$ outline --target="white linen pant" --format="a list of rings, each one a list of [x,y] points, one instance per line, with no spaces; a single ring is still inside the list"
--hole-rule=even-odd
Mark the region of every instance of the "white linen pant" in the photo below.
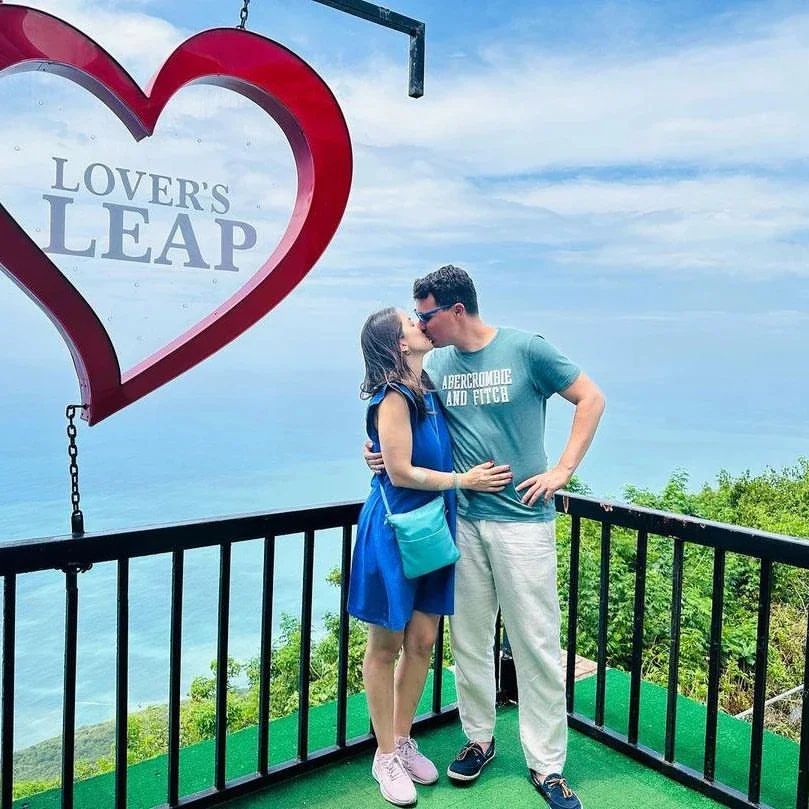
[[[493,736],[495,723],[495,674],[493,649],[495,620],[499,603],[513,655],[518,683],[520,737],[528,767],[544,774],[561,773],[565,762],[567,743],[567,722],[560,642],[560,612],[556,578],[557,564],[555,522],[524,523],[469,520],[457,517],[457,542],[461,555],[455,574],[455,614],[451,619],[451,633],[461,722],[466,738],[484,742]]]

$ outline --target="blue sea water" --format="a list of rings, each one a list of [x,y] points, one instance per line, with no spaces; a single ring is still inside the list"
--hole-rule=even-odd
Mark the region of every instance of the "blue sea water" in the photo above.
[[[79,424],[79,460],[83,510],[88,531],[99,531],[363,498],[370,478],[359,460],[360,432],[350,438],[354,456],[348,463],[338,458],[327,434],[313,440],[306,425],[284,449],[278,441],[286,433],[267,427],[283,414],[271,405],[251,413],[243,407],[236,430],[232,416],[179,401],[174,404],[186,414],[167,420],[164,406],[154,407],[154,420],[145,424],[124,414],[98,431]],[[10,395],[4,423],[21,424],[21,429],[7,432],[2,453],[0,531],[3,540],[68,533],[69,518],[64,416],[47,401],[18,410]],[[18,581],[15,746],[19,748],[60,733],[63,650],[64,576],[54,571],[21,576]],[[167,700],[171,561],[168,555],[132,560],[130,574],[130,707],[161,703]],[[112,717],[115,676],[116,566],[101,563],[80,576],[77,724],[82,727]],[[185,560],[182,689],[185,694],[193,677],[208,673],[216,652],[218,548],[187,552]],[[257,540],[233,545],[229,654],[242,662],[257,654],[259,646],[263,543]],[[277,539],[273,633],[277,641],[282,614],[300,615],[302,566],[301,536]],[[328,571],[340,565],[340,531],[318,533],[316,549],[314,616],[318,625],[325,612],[339,610],[339,592],[325,582]]]

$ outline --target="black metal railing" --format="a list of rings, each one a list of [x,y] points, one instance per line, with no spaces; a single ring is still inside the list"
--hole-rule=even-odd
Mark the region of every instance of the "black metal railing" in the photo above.
[[[556,496],[557,511],[570,516],[570,570],[568,591],[567,662],[566,694],[570,726],[624,753],[662,773],[730,807],[764,807],[760,802],[773,568],[774,563],[809,570],[809,541],[641,508],[602,502],[592,498],[562,494]],[[716,780],[717,724],[719,711],[726,556],[729,552],[759,561],[756,649],[753,671],[753,711],[747,788],[746,792]],[[710,635],[708,643],[707,690],[703,767],[701,772],[677,761],[675,746],[679,684],[685,548],[689,543],[713,549]],[[645,614],[646,608],[647,553],[650,536],[671,540],[672,548],[669,660],[664,750],[658,751],[638,742]],[[621,733],[604,725],[608,651],[607,635],[610,594],[611,531],[614,527],[636,531],[632,636],[627,732]],[[575,711],[575,669],[579,612],[582,520],[597,522],[601,530],[594,717],[590,718]],[[805,809],[809,802],[809,696],[805,687],[802,710],[798,769],[795,775],[795,807]],[[803,682],[809,685],[809,657],[807,650]]]
[[[80,574],[96,563],[117,562],[117,586],[114,807],[125,809],[127,802],[127,714],[129,643],[129,572],[131,559],[160,554],[171,555],[171,578],[167,771],[167,807],[206,807],[230,800],[305,771],[373,747],[371,732],[348,740],[348,711],[349,621],[345,610],[353,533],[361,503],[348,503],[328,506],[105,534],[87,534],[80,538],[37,539],[0,544],[0,571],[4,584],[3,606],[2,719],[0,723],[0,809],[12,809],[15,711],[16,597],[18,580],[39,570],[63,570],[65,586],[65,639],[61,773],[61,807],[72,809],[74,802],[75,742],[79,590]],[[215,689],[214,772],[212,787],[191,795],[180,795],[180,732],[183,589],[186,551],[209,547],[219,548],[218,605]],[[250,540],[263,540],[258,725],[254,773],[230,780],[226,779],[228,658],[228,633],[231,598],[231,556],[233,544]],[[277,544],[303,534],[303,581],[300,612],[301,634],[298,681],[297,746],[295,757],[281,764],[270,765],[270,671],[272,650],[273,588]],[[341,587],[338,662],[337,713],[334,744],[317,750],[309,750],[310,682],[315,543],[318,532],[340,529]],[[442,621],[433,667],[432,710],[416,719],[416,726],[423,727],[453,719],[458,713],[454,705],[442,706]]]
[[[65,584],[65,638],[61,807],[73,809],[74,796],[77,627],[81,573],[95,563],[117,563],[117,617],[114,804],[117,809],[127,806],[127,709],[129,645],[129,575],[131,559],[162,554],[171,555],[167,807],[204,807],[231,800],[307,770],[373,747],[372,734],[347,739],[349,628],[346,604],[353,530],[362,504],[343,504],[80,537],[7,542],[0,545],[0,575],[4,580],[0,739],[0,809],[12,808],[17,582],[34,571],[62,570]],[[774,563],[809,570],[809,543],[803,540],[562,493],[556,497],[557,511],[571,518],[567,640],[567,703],[570,726],[731,807],[759,807],[771,598]],[[219,548],[215,747],[213,784],[201,793],[179,794],[181,671],[185,553],[193,549]],[[743,792],[715,779],[717,725],[722,657],[723,603],[726,553],[734,553],[760,560],[753,713],[747,792]],[[258,722],[254,773],[234,779],[226,779],[228,632],[231,598],[231,556],[233,544],[249,540],[263,541]],[[703,772],[677,762],[675,745],[685,551],[689,543],[713,549],[713,582]],[[270,670],[272,650],[273,586],[278,542],[294,541],[294,535],[303,535],[303,581],[300,612],[299,701],[296,755],[282,764],[270,765]],[[340,530],[341,582],[335,744],[309,751],[309,688],[315,548],[318,532]],[[667,707],[663,751],[654,750],[638,741],[649,541],[655,537],[672,543],[672,586]],[[627,734],[606,726],[610,572],[612,533],[615,527],[636,532],[632,634]],[[583,520],[600,525],[600,553],[594,717],[578,714],[574,704]],[[439,631],[433,666],[432,710],[416,721],[421,727],[457,717],[455,705],[442,705],[443,631]],[[809,798],[809,700],[804,693],[795,806],[805,809]],[[804,683],[809,682],[809,660],[806,656]],[[499,657],[499,632],[494,653]]]

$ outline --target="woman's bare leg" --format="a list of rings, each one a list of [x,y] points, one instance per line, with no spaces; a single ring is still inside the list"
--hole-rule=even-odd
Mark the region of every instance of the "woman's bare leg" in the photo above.
[[[423,691],[435,641],[439,617],[415,610],[405,629],[402,652],[395,673],[394,683],[393,732],[394,736],[409,737],[413,717]]]
[[[394,749],[394,666],[397,654],[402,646],[404,636],[404,632],[392,632],[378,625],[370,624],[367,644],[363,664],[363,680],[370,714],[380,753],[392,753]]]

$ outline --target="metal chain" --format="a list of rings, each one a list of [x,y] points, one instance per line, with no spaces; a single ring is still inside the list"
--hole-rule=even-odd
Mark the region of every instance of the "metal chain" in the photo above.
[[[70,459],[69,469],[71,484],[71,503],[72,507],[71,522],[72,534],[79,535],[84,533],[83,515],[80,508],[79,474],[77,457],[78,451],[76,440],[77,432],[75,423],[76,411],[85,409],[85,405],[68,405],[66,409],[68,445],[68,455]]]
[[[248,17],[249,13],[249,6],[250,0],[243,0],[243,6],[240,12],[240,22],[238,28],[242,30],[245,30]]]

